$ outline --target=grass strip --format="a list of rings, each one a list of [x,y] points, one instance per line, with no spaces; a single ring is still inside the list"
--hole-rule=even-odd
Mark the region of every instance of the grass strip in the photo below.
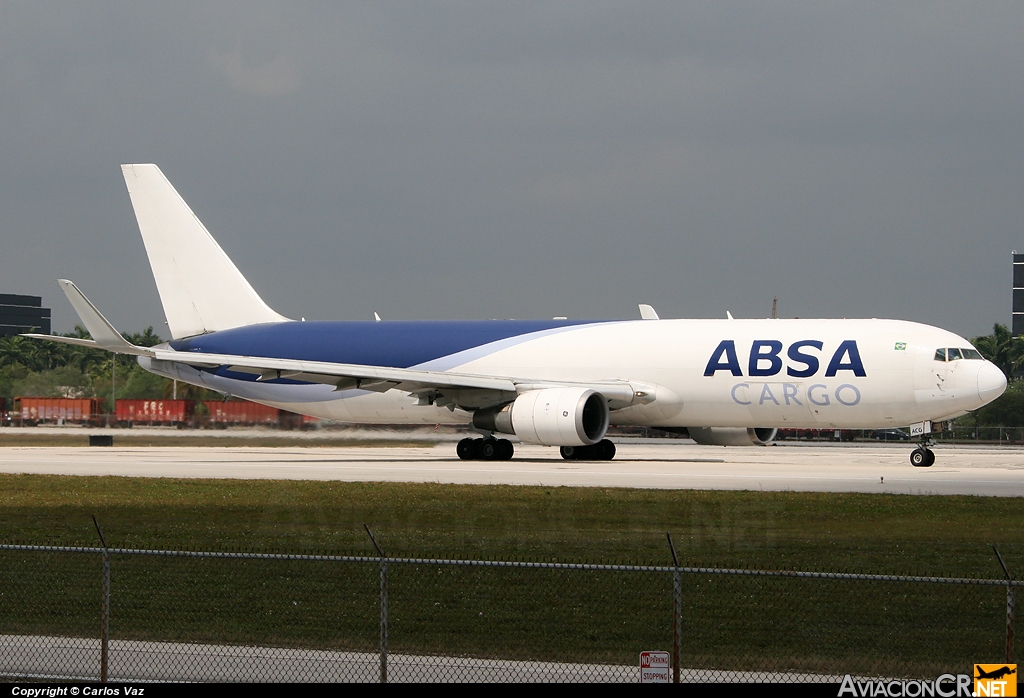
[[[375,554],[361,524],[368,523],[389,556],[564,561],[667,565],[670,558],[664,532],[671,531],[683,565],[997,578],[1002,574],[989,543],[997,543],[1011,570],[1024,570],[1024,508],[1017,499],[862,494],[729,492],[334,482],[206,480],[0,475],[0,536],[6,542],[94,546],[97,542],[90,515],[96,514],[112,547]],[[1005,626],[1005,593],[1001,588],[686,575],[684,582],[685,651],[693,667],[798,671],[845,670],[896,675],[922,675],[1001,655]],[[477,569],[392,565],[390,569],[392,651],[633,664],[639,651],[671,646],[671,576],[662,574]],[[119,557],[114,560],[114,637],[373,650],[377,640],[378,565]],[[96,635],[100,560],[94,555],[0,554],[0,631]]]

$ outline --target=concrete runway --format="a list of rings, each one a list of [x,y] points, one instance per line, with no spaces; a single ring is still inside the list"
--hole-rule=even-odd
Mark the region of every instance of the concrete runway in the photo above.
[[[615,460],[608,462],[564,461],[556,449],[518,444],[515,460],[502,462],[460,461],[454,454],[453,442],[425,448],[301,447],[264,448],[252,447],[80,448],[0,447],[0,472],[117,476],[414,482],[647,488],[806,491],[1002,496],[1024,496],[1024,449],[1015,447],[937,446],[935,466],[916,469],[909,464],[910,446],[875,444],[782,444],[770,447],[730,448],[697,445],[691,442],[620,440]]]

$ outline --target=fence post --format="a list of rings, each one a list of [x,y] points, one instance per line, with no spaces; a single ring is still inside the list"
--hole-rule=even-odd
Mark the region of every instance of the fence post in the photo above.
[[[101,637],[100,682],[105,684],[108,679],[109,653],[109,627],[110,605],[110,554],[96,517],[92,516],[103,549],[102,560]]]
[[[674,568],[673,573],[673,646],[672,653],[673,675],[673,683],[679,684],[680,680],[680,649],[682,625],[681,618],[682,592],[682,577],[676,552],[669,532],[666,533],[672,556]]]
[[[1015,588],[1012,583],[1007,583],[1007,610],[1006,651],[1007,663],[1013,663],[1014,651],[1014,616]]]
[[[381,559],[380,568],[380,683],[387,683],[388,637],[388,568],[387,559],[383,551],[378,544],[368,526],[364,522],[364,528],[368,534]]]
[[[995,545],[993,543],[992,547],[995,553],[1007,579],[1006,594],[1007,592],[1006,613],[1006,659],[1007,663],[1013,663],[1014,651],[1014,621],[1015,589],[1013,583],[1012,577],[1002,557]]]
[[[103,596],[101,608],[101,663],[100,680],[103,684],[108,681],[109,650],[109,626],[110,604],[110,556],[105,547],[102,560],[103,578]]]

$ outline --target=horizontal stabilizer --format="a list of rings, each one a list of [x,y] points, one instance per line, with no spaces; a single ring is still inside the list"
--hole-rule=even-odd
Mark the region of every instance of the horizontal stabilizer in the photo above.
[[[107,350],[118,353],[138,355],[153,355],[151,350],[133,345],[123,338],[111,324],[71,281],[60,278],[58,282],[91,336],[92,340],[35,334],[27,334],[28,337]]]

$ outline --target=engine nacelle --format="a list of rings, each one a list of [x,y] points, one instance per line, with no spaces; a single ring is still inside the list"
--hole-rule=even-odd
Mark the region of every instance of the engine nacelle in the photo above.
[[[600,442],[606,434],[609,424],[609,410],[606,399],[594,390],[583,388],[552,388],[523,392],[511,403],[498,407],[479,410],[474,413],[473,425],[480,429],[516,435],[523,442],[552,446],[586,446]]]
[[[762,428],[690,427],[688,431],[690,437],[699,444],[708,445],[737,446],[766,446],[776,439],[778,428]]]

